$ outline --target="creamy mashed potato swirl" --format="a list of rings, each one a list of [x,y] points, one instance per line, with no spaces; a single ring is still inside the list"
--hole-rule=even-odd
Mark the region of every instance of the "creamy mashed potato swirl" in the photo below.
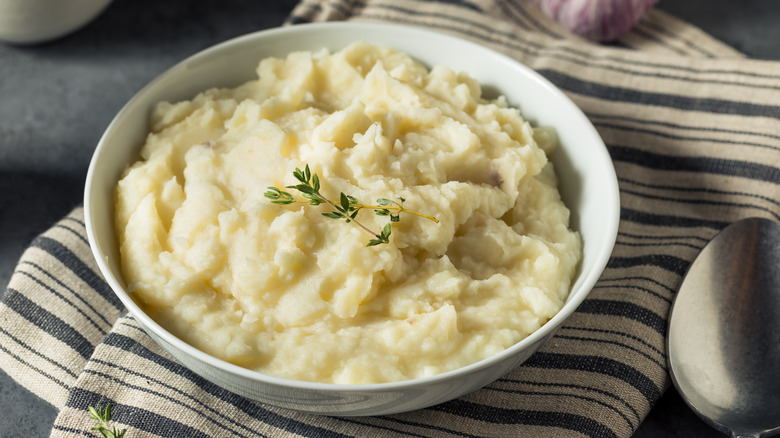
[[[154,320],[190,344],[221,359],[271,375],[300,380],[351,384],[397,381],[443,373],[494,355],[533,333],[562,308],[581,255],[580,237],[569,228],[569,211],[560,199],[555,173],[548,159],[556,143],[554,131],[534,128],[502,98],[487,100],[476,80],[441,65],[428,69],[401,51],[356,42],[337,52],[300,52],[259,62],[257,79],[232,89],[209,89],[188,101],[158,104],[151,115],[151,129],[138,161],[126,170],[116,188],[116,222],[123,273],[129,290]],[[379,198],[405,198],[404,207],[437,217],[439,223],[407,214],[394,223],[390,243],[366,248],[369,235],[355,225],[321,216],[328,209],[300,203],[278,207],[263,196],[268,186],[284,187],[296,183],[291,173],[307,164],[321,177],[323,195],[349,194],[368,204]],[[359,221],[379,231],[387,218],[361,210]]]

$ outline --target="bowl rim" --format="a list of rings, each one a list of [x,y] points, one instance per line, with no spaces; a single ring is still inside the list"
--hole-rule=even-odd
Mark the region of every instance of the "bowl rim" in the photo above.
[[[276,386],[324,392],[352,393],[382,391],[395,391],[429,385],[474,373],[516,355],[526,347],[553,335],[560,326],[577,308],[588,295],[605,268],[614,247],[619,221],[620,204],[617,177],[606,147],[599,134],[579,107],[555,85],[536,71],[516,60],[491,48],[463,38],[438,31],[404,24],[346,21],[333,22],[304,23],[261,30],[234,37],[206,48],[181,60],[158,75],[139,90],[132,97],[117,113],[101,136],[90,161],[85,182],[84,197],[85,224],[90,247],[103,277],[133,317],[138,319],[144,329],[153,331],[156,336],[195,359],[239,377]],[[299,380],[266,374],[225,361],[198,349],[174,335],[155,321],[143,311],[115,277],[106,262],[108,255],[101,252],[94,229],[92,217],[94,213],[90,194],[96,187],[95,174],[101,152],[107,148],[109,133],[123,116],[145,92],[182,68],[193,63],[208,62],[209,58],[235,45],[272,36],[338,29],[360,32],[370,31],[381,28],[398,32],[415,33],[421,37],[438,39],[472,47],[522,72],[559,99],[586,120],[591,137],[600,143],[595,149],[599,160],[609,160],[611,173],[605,177],[611,184],[603,194],[612,214],[606,215],[602,225],[610,239],[599,247],[593,268],[585,273],[580,272],[576,278],[581,278],[580,287],[574,291],[574,282],[564,305],[551,319],[526,337],[502,351],[473,363],[435,375],[391,382],[359,384],[328,383]]]

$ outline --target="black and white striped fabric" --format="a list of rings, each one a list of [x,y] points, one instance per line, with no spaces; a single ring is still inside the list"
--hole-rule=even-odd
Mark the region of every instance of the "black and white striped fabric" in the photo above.
[[[667,313],[685,270],[704,244],[728,223],[749,215],[780,219],[780,64],[748,59],[693,27],[652,9],[632,32],[613,45],[601,47],[573,36],[521,0],[302,0],[287,24],[331,20],[389,21],[430,28],[468,38],[512,56],[550,78],[584,110],[603,136],[618,172],[622,209],[618,241],[608,267],[590,296],[552,340],[522,366],[485,388],[454,401],[415,412],[381,417],[339,418],[305,415],[250,402],[198,378],[169,357],[126,314],[99,274],[86,242],[82,210],[78,208],[37,239],[23,255],[0,308],[0,368],[60,410],[51,436],[90,436],[87,406],[113,404],[116,426],[128,429],[127,437],[156,436],[361,436],[381,437],[550,436],[630,437],[669,384],[664,345]]]

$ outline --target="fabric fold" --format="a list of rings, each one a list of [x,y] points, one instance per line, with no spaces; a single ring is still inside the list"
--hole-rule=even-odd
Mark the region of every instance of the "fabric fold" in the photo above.
[[[85,231],[82,210],[78,208],[34,240],[22,256],[10,280],[0,308],[0,367],[32,392],[56,407],[63,406],[70,390],[90,357],[95,347],[110,329],[124,308],[102,278],[90,251]]]
[[[82,436],[91,426],[85,407],[112,403],[117,427],[128,429],[128,436],[460,436],[563,436],[630,437],[669,385],[665,348],[667,314],[685,271],[698,252],[723,226],[746,216],[761,216],[780,221],[780,72],[778,63],[749,59],[696,28],[654,9],[628,34],[611,46],[598,45],[574,36],[533,7],[519,0],[428,1],[418,0],[303,0],[293,11],[287,24],[340,20],[402,23],[456,35],[496,49],[535,69],[563,90],[588,116],[604,139],[618,174],[622,207],[619,237],[608,266],[592,293],[550,342],[524,364],[487,387],[456,400],[419,411],[381,417],[339,418],[300,414],[247,401],[190,373],[154,343],[124,311],[99,274],[85,236],[82,209],[78,208],[33,242],[21,259],[0,308],[0,366],[15,379],[60,410],[51,435],[57,437]]]

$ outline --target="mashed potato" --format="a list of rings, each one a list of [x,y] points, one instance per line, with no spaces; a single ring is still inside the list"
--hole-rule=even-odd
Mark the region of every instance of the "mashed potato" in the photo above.
[[[582,253],[579,235],[569,229],[569,212],[560,199],[555,174],[547,157],[557,141],[551,130],[535,130],[502,98],[486,100],[476,80],[440,65],[429,70],[402,52],[358,42],[336,52],[301,52],[261,61],[257,79],[233,89],[210,89],[188,101],[158,104],[151,115],[151,130],[138,161],[124,172],[116,191],[116,221],[124,277],[131,292],[152,318],[185,341],[218,358],[268,374],[306,381],[345,383],[378,383],[429,376],[458,368],[498,353],[534,332],[562,308]],[[320,177],[323,195],[338,198],[341,191],[369,204],[380,198],[405,198],[404,207],[436,217],[439,223],[406,213],[393,223],[390,243],[365,247],[371,236],[354,224],[321,216],[329,208],[298,203],[279,207],[264,197],[268,186],[285,187],[296,183],[292,171],[308,164]],[[381,230],[389,219],[363,209],[357,218],[370,229]]]

